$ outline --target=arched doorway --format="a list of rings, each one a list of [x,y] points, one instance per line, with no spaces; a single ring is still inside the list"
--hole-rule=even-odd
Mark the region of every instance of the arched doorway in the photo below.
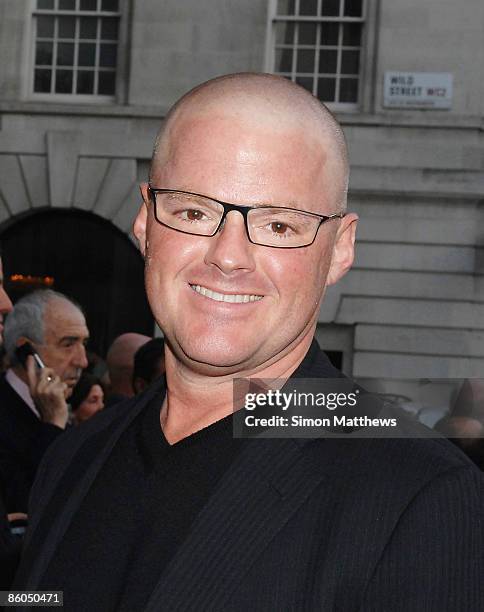
[[[6,289],[14,302],[26,292],[33,289],[39,277],[53,277],[52,288],[73,298],[81,304],[85,312],[91,336],[90,348],[103,356],[114,337],[124,332],[131,331],[153,335],[153,318],[145,295],[143,275],[143,261],[138,251],[127,236],[108,221],[92,213],[73,209],[57,209],[47,208],[26,213],[9,220],[0,230]],[[11,275],[31,276],[35,278],[12,281]]]

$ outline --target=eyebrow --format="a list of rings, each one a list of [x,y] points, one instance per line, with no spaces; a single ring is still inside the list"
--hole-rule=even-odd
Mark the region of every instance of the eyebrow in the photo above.
[[[266,202],[262,201],[259,201],[253,204],[244,203],[238,205],[240,206],[254,208],[262,207],[283,208],[292,208],[296,210],[300,210],[296,202],[292,201],[288,203],[287,202],[281,203]],[[211,199],[229,204],[234,204],[234,202],[228,202],[207,194],[203,194],[191,191],[190,187],[186,187],[178,188],[165,188],[169,190],[177,192],[178,191],[183,192],[188,195],[192,195],[201,197]],[[156,191],[157,187],[156,187],[151,183],[149,183],[150,187]],[[309,211],[301,211],[304,212],[311,212]]]
[[[68,341],[72,341],[83,340],[81,341],[86,342],[89,340],[89,336],[64,336],[59,339],[59,342]]]

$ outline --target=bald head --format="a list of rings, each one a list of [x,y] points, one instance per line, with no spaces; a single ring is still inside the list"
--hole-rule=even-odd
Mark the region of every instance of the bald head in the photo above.
[[[309,146],[318,147],[324,151],[324,170],[330,172],[334,185],[338,209],[345,209],[348,180],[348,165],[346,145],[341,127],[327,108],[306,90],[284,78],[268,74],[242,73],[219,77],[202,84],[187,93],[170,110],[156,140],[150,174],[150,181],[156,184],[161,169],[175,155],[179,145],[187,146],[187,126],[195,122],[222,121],[238,123],[244,128],[241,133],[249,134],[253,131],[265,131],[270,139],[273,134],[287,135],[297,135],[307,140]]]
[[[134,364],[134,356],[138,349],[151,339],[151,337],[136,333],[125,333],[117,337],[111,345],[108,351],[106,359],[111,386],[111,392],[131,396],[133,393],[131,384]]]

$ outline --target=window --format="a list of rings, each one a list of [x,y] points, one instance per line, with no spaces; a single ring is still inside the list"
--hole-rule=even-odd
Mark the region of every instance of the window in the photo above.
[[[360,100],[360,80],[365,0],[271,0],[269,32],[269,71],[286,77],[307,89],[322,101],[341,108],[356,108]]]
[[[95,97],[113,98],[115,92],[119,23],[119,0],[36,0],[36,9],[34,13],[34,56],[33,93],[62,96],[73,95],[90,98]]]

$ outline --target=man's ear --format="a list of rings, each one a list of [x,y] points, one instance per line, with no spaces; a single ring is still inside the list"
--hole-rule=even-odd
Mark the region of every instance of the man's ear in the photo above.
[[[140,183],[140,190],[143,200],[143,201],[133,225],[133,232],[138,241],[140,250],[144,258],[145,255],[146,247],[146,230],[148,214],[148,206],[149,200],[148,183]]]
[[[327,278],[327,285],[332,285],[341,279],[352,266],[354,258],[354,247],[358,217],[355,213],[348,213],[342,220],[338,229],[333,248],[333,254],[331,263]]]

